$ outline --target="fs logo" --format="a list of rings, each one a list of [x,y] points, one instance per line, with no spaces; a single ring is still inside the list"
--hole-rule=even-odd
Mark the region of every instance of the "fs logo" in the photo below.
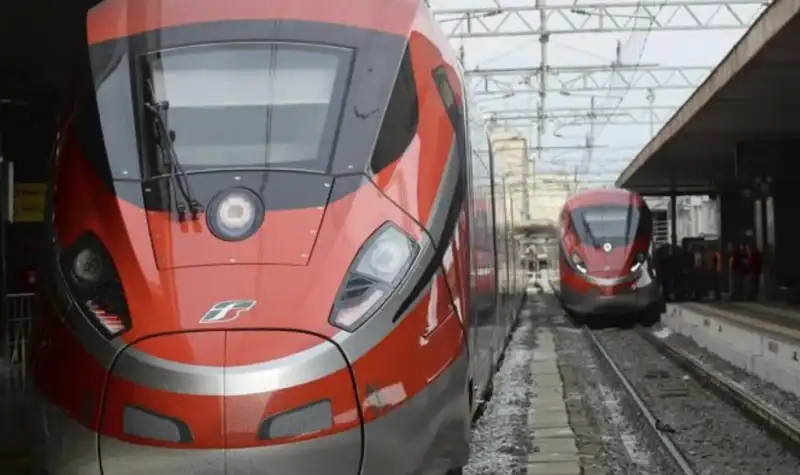
[[[234,300],[219,302],[212,306],[199,321],[199,323],[220,323],[233,321],[237,319],[241,313],[246,312],[255,307],[257,301],[251,300]]]

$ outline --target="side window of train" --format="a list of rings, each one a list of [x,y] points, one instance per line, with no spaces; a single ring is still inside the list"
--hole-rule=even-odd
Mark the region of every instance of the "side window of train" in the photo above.
[[[371,168],[373,173],[378,173],[400,157],[405,151],[416,134],[419,122],[419,113],[418,94],[413,72],[409,48],[407,46],[404,54],[387,107],[373,153],[371,161]]]
[[[466,153],[467,147],[465,129],[465,115],[462,110],[462,106],[458,104],[455,92],[451,84],[444,66],[440,66],[433,70],[433,78],[452,125],[453,125],[458,143],[459,151],[459,156],[466,162]]]

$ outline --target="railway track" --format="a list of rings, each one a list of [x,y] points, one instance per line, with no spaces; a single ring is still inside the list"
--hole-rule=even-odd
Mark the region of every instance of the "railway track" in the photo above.
[[[705,364],[681,349],[674,347],[656,336],[650,331],[639,328],[627,332],[626,338],[635,338],[645,343],[654,356],[663,355],[670,364],[685,372],[706,391],[712,392],[719,397],[720,404],[731,404],[745,417],[780,440],[782,446],[796,453],[800,453],[800,425],[751,394],[734,381]],[[674,473],[685,475],[693,475],[706,472],[708,465],[701,467],[691,454],[701,452],[703,445],[690,437],[684,438],[682,446],[674,438],[675,429],[665,424],[654,412],[637,386],[643,386],[644,382],[631,379],[631,375],[615,357],[615,350],[602,341],[610,334],[591,330],[583,326],[582,331],[598,356],[604,361],[647,424],[648,428],[663,451],[674,467]],[[699,392],[686,390],[683,394],[679,391],[678,397],[696,397]],[[641,359],[648,358],[643,353]],[[656,371],[663,374],[668,371]],[[630,357],[627,362],[630,368]]]

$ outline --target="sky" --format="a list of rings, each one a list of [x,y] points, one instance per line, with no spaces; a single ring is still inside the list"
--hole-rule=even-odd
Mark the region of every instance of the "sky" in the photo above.
[[[550,34],[548,61],[551,67],[607,65],[615,59],[618,40],[622,63],[658,66],[714,68],[741,37],[745,29],[690,31],[650,31],[630,32],[630,27],[648,28],[651,24],[645,11],[636,9],[637,4],[652,8],[658,24],[689,25],[691,20],[686,11],[670,5],[673,0],[545,0],[547,5],[573,5],[584,8],[588,5],[631,5],[613,10],[614,18],[601,18],[605,22],[611,20],[623,25],[623,31],[610,33],[588,33]],[[547,121],[541,145],[552,148],[543,151],[536,164],[538,172],[565,171],[578,171],[579,179],[590,187],[612,182],[651,138],[648,107],[647,91],[625,90],[625,83],[604,74],[604,88],[608,86],[624,90],[570,93],[552,76],[548,81],[548,88],[554,91],[546,96],[546,110],[569,108],[590,108],[591,97],[595,95],[595,105],[605,113],[618,114],[629,111],[631,118],[618,117],[626,122],[635,119],[642,123],[627,125],[602,125],[608,120],[598,119],[594,127],[594,143],[600,147],[593,149],[587,166],[585,150],[556,150],[551,147],[582,146],[590,129],[589,119],[583,118],[557,119]],[[464,44],[466,69],[515,68],[538,67],[541,59],[538,36],[452,39],[454,45]],[[534,115],[538,98],[537,94],[517,94],[504,99],[499,96],[474,96],[479,107],[487,112],[495,111],[529,109]],[[655,131],[687,100],[694,90],[688,89],[655,90],[653,104],[657,109]],[[527,6],[535,5],[536,0],[430,0],[433,9],[458,9]],[[715,0],[705,0],[705,6],[692,6],[692,10],[703,22],[717,12],[712,24],[731,24],[729,13],[710,3]],[[741,18],[751,23],[763,9],[753,2],[728,6]],[[518,121],[513,127],[529,139],[531,146],[536,144],[536,127],[520,125]],[[557,15],[550,15],[548,30],[565,30],[570,26]],[[572,22],[601,21],[600,15],[589,17],[567,13]],[[538,11],[523,14],[526,22],[535,27],[539,26]],[[706,71],[695,71],[688,75],[696,82],[708,75]],[[450,33],[458,23],[446,20],[441,26]],[[522,22],[508,19],[507,27],[521,28]],[[495,25],[502,17],[484,19],[488,25]],[[517,78],[505,76],[497,79],[512,81]],[[625,76],[646,74],[634,71]],[[558,89],[565,90],[567,95],[559,93]],[[649,79],[641,85],[651,85]],[[643,109],[631,111],[630,107]]]

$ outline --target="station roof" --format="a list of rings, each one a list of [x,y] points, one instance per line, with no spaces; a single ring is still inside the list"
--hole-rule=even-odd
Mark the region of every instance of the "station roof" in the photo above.
[[[65,89],[70,71],[74,68],[78,53],[85,51],[84,26],[87,10],[100,0],[2,0],[0,4],[0,98],[25,88],[25,93],[32,94],[41,91],[57,94]]]
[[[800,135],[800,122],[797,118],[800,103],[800,0],[776,0],[771,4],[704,82],[624,170],[616,182],[617,186],[652,195],[666,194],[673,190],[680,194],[712,192],[717,184],[733,176],[734,145],[739,142],[754,139],[783,138]]]

